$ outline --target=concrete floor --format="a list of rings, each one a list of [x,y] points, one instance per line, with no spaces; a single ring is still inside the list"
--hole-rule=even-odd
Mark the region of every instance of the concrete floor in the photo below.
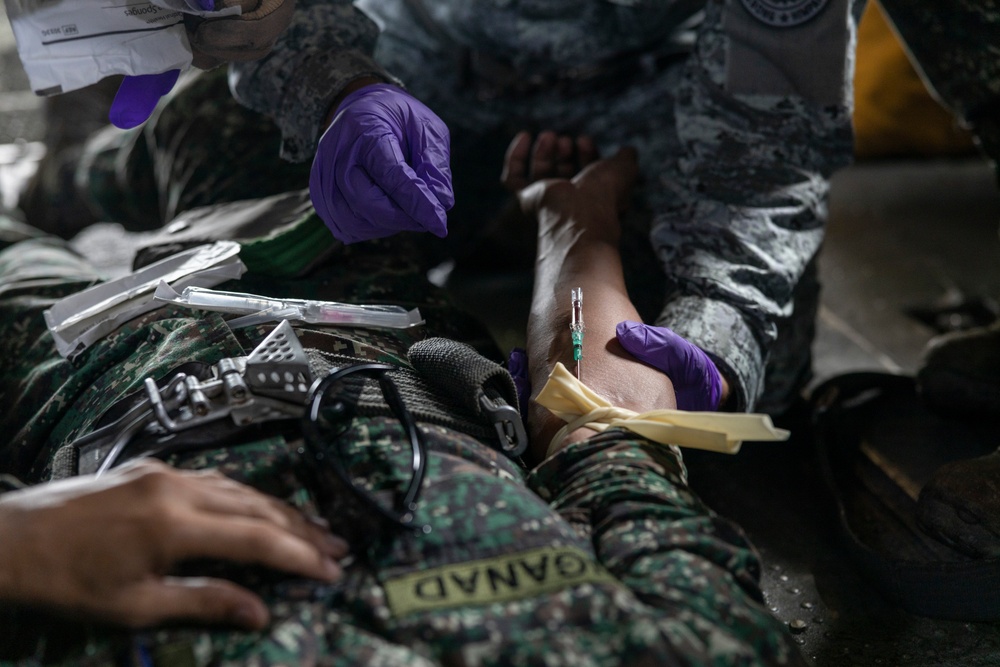
[[[831,200],[831,222],[819,269],[824,288],[814,353],[817,382],[846,371],[868,369],[912,374],[919,366],[921,350],[936,331],[908,314],[908,310],[968,298],[1000,299],[1000,200],[994,174],[982,160],[970,158],[961,160],[899,161],[855,165],[836,176]],[[849,562],[831,529],[832,517],[816,490],[821,486],[807,430],[802,431],[788,444],[747,445],[736,458],[692,453],[688,458],[693,486],[716,510],[741,522],[764,556],[766,600],[775,615],[796,627],[796,639],[819,667],[880,665],[963,666],[1000,665],[1000,625],[935,620],[906,614],[878,595]],[[40,154],[44,124],[39,100],[29,91],[5,20],[0,19],[0,201],[11,203],[14,188]],[[484,313],[504,348],[519,342],[530,286],[519,276],[497,276],[468,285],[461,297],[474,306],[486,292],[507,300],[509,316]],[[116,227],[106,226],[88,232],[78,243],[85,253],[116,246]]]

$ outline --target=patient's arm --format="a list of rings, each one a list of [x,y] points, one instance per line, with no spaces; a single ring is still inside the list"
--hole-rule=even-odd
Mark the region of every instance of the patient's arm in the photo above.
[[[626,291],[618,245],[620,234],[619,214],[625,209],[637,172],[635,152],[625,148],[612,158],[592,162],[572,179],[541,179],[517,191],[523,211],[537,216],[539,230],[534,289],[526,339],[533,395],[539,392],[556,362],[560,361],[572,371],[574,366],[569,326],[572,288],[582,288],[585,329],[581,381],[613,404],[639,412],[657,408],[672,408],[676,405],[672,384],[665,374],[631,358],[616,341],[615,327],[619,321],[640,319]],[[566,152],[549,132],[539,136],[532,152],[524,134],[517,137],[508,153],[505,175],[532,173],[537,177],[564,171]],[[529,411],[533,461],[543,459],[552,436],[564,424],[545,409],[532,402]],[[589,429],[578,429],[564,443],[575,441],[593,434]]]

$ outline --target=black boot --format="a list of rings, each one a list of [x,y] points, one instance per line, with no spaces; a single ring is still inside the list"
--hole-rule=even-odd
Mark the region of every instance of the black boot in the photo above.
[[[984,456],[951,462],[938,469],[920,492],[917,509],[918,520],[928,532],[954,548],[975,557],[1000,557],[1000,450]],[[932,340],[925,351],[923,364],[918,373],[919,388],[926,403],[937,412],[957,419],[1000,422],[1000,322],[990,326],[942,335]]]
[[[942,466],[920,492],[917,508],[917,520],[932,535],[956,549],[969,555],[983,558],[1000,556],[1000,449],[985,456],[953,462]]]
[[[944,415],[967,418],[1000,419],[1000,322],[986,327],[951,333],[934,338],[925,349],[923,364],[917,375],[919,389],[924,400],[936,411]]]

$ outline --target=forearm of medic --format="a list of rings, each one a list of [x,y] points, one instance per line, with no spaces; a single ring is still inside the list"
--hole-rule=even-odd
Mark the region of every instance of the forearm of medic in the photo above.
[[[231,64],[229,80],[232,93],[241,104],[275,119],[283,135],[282,157],[295,162],[311,159],[317,142],[328,124],[328,116],[337,99],[343,97],[348,86],[364,77],[370,77],[382,82],[399,83],[372,58],[378,34],[378,27],[349,1],[323,2],[306,2],[299,0],[290,26],[267,56],[255,61]]]

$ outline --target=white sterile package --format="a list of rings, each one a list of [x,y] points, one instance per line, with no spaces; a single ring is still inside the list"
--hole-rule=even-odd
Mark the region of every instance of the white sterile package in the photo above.
[[[216,12],[206,12],[191,8],[185,0],[159,0],[155,2],[128,0],[4,0],[17,45],[17,50],[33,91],[39,95],[52,95],[85,87],[112,75],[156,74],[170,70],[188,68],[192,61],[192,54],[181,13],[218,16],[241,13],[239,6]]]
[[[101,283],[61,299],[42,313],[60,356],[72,358],[127,321],[161,306],[163,302],[154,299],[154,292],[161,282],[165,282],[181,290],[189,286],[212,287],[226,281],[239,278],[247,269],[239,258],[240,244],[230,241],[219,241],[177,253],[117,279]]]

